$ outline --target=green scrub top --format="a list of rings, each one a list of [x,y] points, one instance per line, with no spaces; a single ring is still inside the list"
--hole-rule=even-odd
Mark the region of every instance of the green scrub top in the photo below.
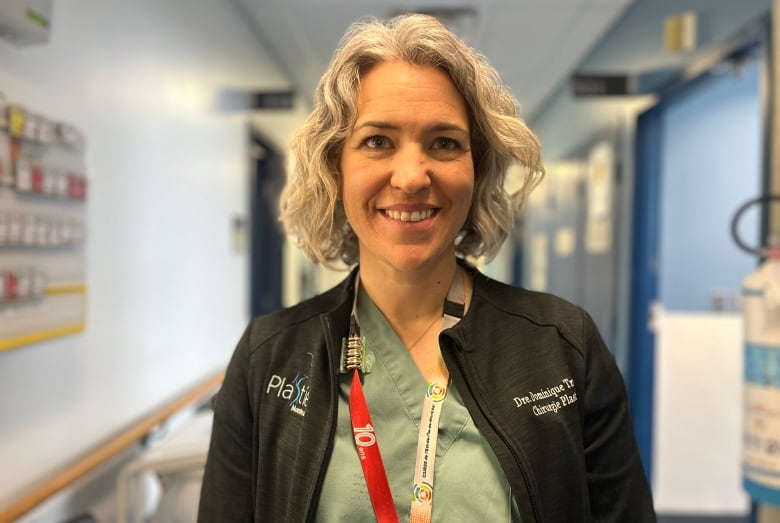
[[[358,295],[358,318],[367,348],[374,353],[376,360],[373,371],[364,375],[363,387],[382,457],[400,521],[408,521],[409,517],[420,420],[427,384],[412,358],[383,315],[363,291]],[[435,466],[432,522],[520,522],[520,517],[508,483],[494,454],[474,424],[456,388],[451,385],[441,411]],[[340,375],[339,407],[333,453],[326,472],[315,519],[319,522],[351,521],[362,522],[376,521],[354,442],[349,410],[349,392],[352,374]]]

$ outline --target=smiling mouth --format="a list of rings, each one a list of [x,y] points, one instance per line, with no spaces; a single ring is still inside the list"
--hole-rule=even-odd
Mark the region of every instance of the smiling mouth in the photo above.
[[[409,212],[405,211],[385,210],[385,215],[394,220],[398,220],[404,222],[418,222],[430,218],[433,214],[435,209],[425,209],[427,210]]]

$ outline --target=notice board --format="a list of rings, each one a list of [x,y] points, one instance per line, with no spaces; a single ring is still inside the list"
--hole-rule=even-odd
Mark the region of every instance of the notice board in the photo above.
[[[86,320],[86,271],[85,256],[87,185],[85,154],[86,144],[83,134],[73,126],[0,98],[0,351],[82,331]]]

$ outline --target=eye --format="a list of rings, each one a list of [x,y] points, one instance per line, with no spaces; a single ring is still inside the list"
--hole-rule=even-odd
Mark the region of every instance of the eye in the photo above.
[[[366,138],[362,143],[369,149],[384,149],[389,147],[390,143],[388,138],[384,136],[378,135],[374,135]]]
[[[460,149],[460,144],[458,141],[448,137],[439,137],[434,140],[433,147],[434,149],[445,150],[456,150]]]

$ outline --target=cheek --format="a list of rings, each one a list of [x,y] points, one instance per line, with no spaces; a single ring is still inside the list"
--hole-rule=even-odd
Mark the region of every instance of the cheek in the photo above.
[[[355,201],[355,199],[359,198],[361,193],[360,184],[356,183],[358,178],[353,172],[349,171],[343,173],[340,180],[340,193],[346,204]]]
[[[376,162],[357,159],[358,160],[349,160],[341,162],[341,193],[343,198],[355,199],[361,202],[365,203],[378,195],[389,184],[388,179],[384,174],[386,170],[378,166]]]
[[[337,181],[339,194],[340,198],[346,201],[352,190],[353,183],[351,183],[354,177],[354,167],[348,157],[342,156],[336,165],[338,166],[338,176]]]
[[[358,218],[367,204],[367,200],[369,197],[365,183],[362,183],[361,177],[352,171],[347,171],[342,175],[341,182],[341,191],[342,203],[348,220],[352,222]]]
[[[463,201],[467,202],[469,205],[473,200],[474,196],[476,187],[475,183],[475,179],[473,169],[469,169],[463,174],[461,182],[458,186],[458,191],[461,195]]]
[[[473,176],[471,176],[460,185],[458,190],[459,196],[459,200],[463,217],[463,221],[465,222],[470,214],[473,206],[476,193],[476,189]]]
[[[471,213],[474,203],[474,196],[475,194],[473,190],[464,193],[462,208],[463,208],[462,214],[464,223],[468,218]]]

